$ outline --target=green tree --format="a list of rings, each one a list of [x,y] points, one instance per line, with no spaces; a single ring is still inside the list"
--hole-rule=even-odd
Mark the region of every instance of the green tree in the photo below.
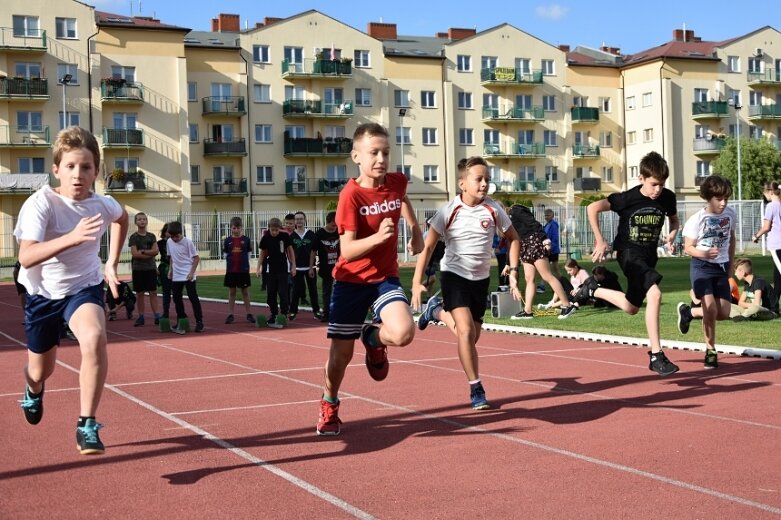
[[[740,139],[741,153],[741,170],[742,196],[743,200],[761,199],[763,184],[768,181],[781,179],[781,154],[778,149],[771,141],[764,139]],[[734,190],[732,198],[736,199],[738,194],[737,183],[737,140],[733,138],[727,138],[725,146],[721,151],[719,157],[712,162],[712,171],[725,177],[732,182]]]

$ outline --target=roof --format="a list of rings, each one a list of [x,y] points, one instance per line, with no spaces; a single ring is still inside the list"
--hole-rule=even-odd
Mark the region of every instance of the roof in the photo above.
[[[630,55],[624,56],[623,65],[628,66],[649,62],[664,58],[685,59],[690,59],[708,61],[718,61],[719,59],[716,53],[716,49],[728,43],[733,40],[727,40],[722,42],[704,41],[691,41],[687,42],[679,41],[670,41],[659,46]]]
[[[95,13],[96,24],[100,27],[112,27],[159,30],[182,31],[186,32],[190,29],[162,23],[158,20],[150,17],[136,16],[130,17],[123,15],[96,10]]]
[[[385,39],[381,40],[383,47],[385,56],[394,57],[436,58],[440,60],[443,56],[443,45],[451,40],[436,37],[414,36],[404,36],[400,35],[394,40],[389,40]]]
[[[578,46],[572,51],[567,52],[567,61],[568,65],[574,65],[589,66],[619,68],[623,63],[624,57],[600,50],[582,46]]]
[[[238,33],[226,32],[196,31],[189,31],[184,38],[185,47],[199,47],[222,48],[230,49],[234,50],[240,48],[240,38]]]

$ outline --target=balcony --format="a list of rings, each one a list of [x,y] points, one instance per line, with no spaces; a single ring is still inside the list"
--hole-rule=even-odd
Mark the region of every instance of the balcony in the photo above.
[[[28,78],[16,77],[12,78],[4,77],[0,77],[0,98],[13,100],[18,99],[26,101],[35,100],[40,100],[44,101],[49,99],[48,82],[47,78]]]
[[[528,144],[521,144],[517,145],[517,152],[519,156],[523,157],[540,158],[544,158],[546,155],[546,148],[544,143],[530,143]]]
[[[227,141],[211,139],[204,139],[204,156],[246,156],[247,154],[246,143],[244,138],[240,138],[239,140]]]
[[[139,83],[128,83],[125,79],[111,78],[105,78],[101,80],[101,100],[105,103],[113,103],[136,104],[144,102],[144,98],[143,85]]]
[[[320,79],[334,79],[338,80],[352,78],[352,60],[305,59],[303,63],[292,63],[287,60],[283,60],[282,65],[282,77],[291,79],[313,77]]]
[[[144,135],[142,129],[121,129],[103,128],[103,148],[144,148]]]
[[[27,31],[31,34],[23,35],[14,34],[14,29],[10,27],[0,27],[0,52],[6,51],[36,53],[45,53],[48,49],[47,34],[45,30]]]
[[[700,102],[692,102],[692,115],[693,119],[702,119],[727,117],[728,113],[728,103],[719,101],[704,101]]]
[[[349,179],[306,178],[297,180],[285,180],[285,193],[289,196],[337,196],[343,186],[347,183]]]
[[[482,110],[482,117],[483,121],[496,121],[500,122],[515,121],[529,121],[531,122],[544,121],[544,110],[542,106],[537,106],[530,108],[515,107],[511,106],[506,109],[502,109],[486,106]]]
[[[289,138],[286,131],[284,141],[284,157],[348,157],[352,149],[352,139],[346,138]]]
[[[106,180],[105,189],[107,193],[114,192],[134,192],[138,191],[143,192],[147,190],[147,185],[144,173],[139,170],[127,172],[118,168],[113,170]]]
[[[543,75],[541,70],[526,72],[519,68],[509,67],[495,67],[491,68],[481,68],[481,85],[488,85],[515,86],[530,86],[541,85],[543,82]]]
[[[232,179],[221,180],[205,179],[204,181],[206,197],[207,196],[240,197],[245,197],[249,195],[248,190],[247,179],[241,178],[230,178]]]
[[[21,193],[27,195],[46,185],[51,185],[51,179],[50,174],[44,173],[5,173],[0,175],[0,193]]]
[[[27,148],[33,149],[36,148],[50,148],[51,144],[49,125],[37,126],[6,126],[0,126],[0,147]]]
[[[776,85],[781,84],[781,70],[768,69],[762,72],[747,72],[747,81],[750,86],[757,85]]]
[[[748,120],[772,120],[781,118],[781,104],[772,104],[768,105],[752,105],[748,107]]]
[[[570,109],[573,124],[576,123],[594,123],[599,121],[599,109],[594,107],[585,107],[575,106]]]
[[[574,145],[572,148],[573,155],[573,159],[590,158],[600,157],[600,146]]]
[[[693,141],[693,152],[698,155],[718,155],[726,144],[726,140],[722,138],[708,136],[705,138],[695,138]]]
[[[290,99],[283,102],[283,117],[287,119],[304,118],[311,118],[344,119],[351,118],[353,114],[353,103],[350,99],[340,103],[324,103],[319,100],[304,100]]]
[[[206,117],[211,116],[236,116],[240,117],[247,114],[245,103],[245,98],[242,96],[213,96],[202,98],[203,108],[202,116]]]
[[[497,190],[506,193],[527,193],[546,192],[550,190],[550,183],[546,180],[517,180],[513,181],[504,181],[497,183]]]
[[[587,191],[601,191],[601,178],[585,177],[582,178],[577,178],[573,179],[573,187],[574,191],[578,192]]]
[[[485,143],[483,150],[483,157],[504,158],[544,158],[546,155],[546,148],[544,143],[516,144],[512,142],[503,146],[497,143]]]

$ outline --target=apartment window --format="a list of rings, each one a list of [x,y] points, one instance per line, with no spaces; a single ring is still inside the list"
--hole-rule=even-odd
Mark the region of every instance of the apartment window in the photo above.
[[[255,143],[272,143],[272,125],[268,124],[255,124]]]
[[[13,36],[18,37],[41,37],[41,32],[39,26],[39,19],[35,16],[13,15],[12,19],[13,31]]]
[[[710,161],[698,160],[696,164],[696,173],[697,177],[704,177],[710,175]]]
[[[548,182],[558,182],[558,168],[555,166],[545,166],[545,180]]]
[[[639,175],[638,170],[638,166],[630,166],[629,169],[629,176],[631,179],[638,178]]]
[[[410,133],[410,127],[396,127],[396,144],[402,144],[402,139],[404,144],[411,144]]]
[[[542,98],[544,111],[549,112],[556,111],[556,97],[553,95],[544,95]]]
[[[516,70],[521,74],[529,74],[532,72],[531,67],[531,60],[527,58],[516,58],[515,63]]]
[[[355,105],[360,106],[371,106],[372,103],[371,98],[371,89],[367,88],[355,88]]]
[[[111,77],[119,79],[125,79],[128,84],[134,84],[136,81],[136,72],[135,67],[115,66],[111,66]]]
[[[285,85],[284,98],[286,100],[303,100],[305,95],[304,89],[302,86],[292,85]]]
[[[137,113],[127,113],[117,112],[112,115],[113,128],[118,129],[135,129],[137,125]]]
[[[343,180],[347,179],[346,165],[342,164],[336,164],[332,165],[328,165],[326,168],[326,176],[328,180],[337,181]]]
[[[326,139],[343,138],[345,137],[345,126],[326,126],[324,129],[324,134]]]
[[[584,96],[575,96],[574,95],[572,104],[576,107],[587,107],[588,105],[588,98]]]
[[[422,143],[425,145],[434,145],[438,144],[437,139],[437,128],[422,128]]]
[[[550,130],[544,130],[544,142],[545,146],[553,147],[557,146],[557,135],[556,131]]]
[[[762,73],[762,58],[756,57],[749,57],[748,60],[748,73]]]
[[[631,132],[627,132],[627,145],[634,145],[636,142],[636,131],[629,131]]]
[[[212,167],[212,182],[217,183],[228,183],[232,182],[234,178],[233,169],[233,165],[220,165]]]
[[[72,18],[61,18],[57,17],[59,18],[55,18],[56,34],[56,38],[61,39],[73,39],[77,38],[76,27],[76,19]]]
[[[394,171],[403,173],[409,182],[412,182],[412,173],[411,166],[409,165],[405,165],[402,169],[402,165],[397,164]]]
[[[555,74],[555,64],[554,60],[543,59],[541,62],[541,66],[543,75],[551,76]]]
[[[362,68],[370,68],[370,52],[367,50],[354,50],[354,63],[355,67]]]
[[[708,134],[709,133],[709,129],[707,125],[695,125],[694,130],[695,138],[702,139],[700,138],[705,138]]]
[[[612,132],[608,131],[604,131],[600,133],[600,145],[604,147],[612,147]]]
[[[288,165],[285,167],[286,171],[286,183],[291,181],[294,192],[306,192],[306,180],[307,176],[306,167],[302,165]]]
[[[199,184],[200,182],[200,166],[198,165],[191,165],[190,168],[190,180],[191,184]]]
[[[763,128],[755,125],[748,125],[748,135],[749,139],[758,140],[762,138],[763,134]]]
[[[271,103],[271,85],[265,84],[255,84],[253,87],[254,97],[254,101],[257,103]]]
[[[409,91],[405,90],[394,90],[394,107],[410,107],[409,100]]]
[[[647,93],[643,93],[642,98],[642,106],[644,107],[648,107],[652,106],[652,93],[648,92]]]
[[[424,182],[438,182],[438,166],[434,165],[424,165],[424,174],[423,178]]]
[[[459,128],[459,145],[474,145],[474,130],[471,128]]]
[[[80,112],[66,112],[66,126],[80,126]],[[59,111],[58,119],[58,123],[60,126],[60,130],[63,129],[62,123],[63,119],[63,115],[62,111]]]
[[[728,100],[732,99],[734,104],[742,105],[742,98],[741,91],[739,90],[731,89],[728,96]]]
[[[491,129],[484,129],[484,144],[491,144],[498,145],[500,142],[500,135],[499,130]]]
[[[457,72],[472,72],[472,63],[470,55],[457,55]]]
[[[421,108],[436,108],[435,91],[421,91]]]
[[[473,98],[471,92],[458,92],[458,109],[473,109]]]
[[[607,97],[601,97],[599,100],[601,111],[604,113],[610,113],[612,110],[611,98]]]
[[[643,141],[647,143],[653,141],[653,129],[647,129],[643,130]]]
[[[483,110],[490,109],[496,115],[498,115],[499,100],[499,96],[495,94],[483,94]]]
[[[268,45],[253,45],[253,62],[258,63],[270,63],[270,54]]]
[[[273,183],[273,170],[272,166],[268,165],[261,166],[256,166],[256,175],[255,184],[269,184]]]
[[[584,167],[576,167],[575,170],[575,175],[574,173],[576,179],[584,178],[584,174],[585,170]],[[588,176],[590,177],[590,171]]]
[[[188,82],[188,91],[187,89],[188,97],[188,101],[191,102],[195,102],[198,100],[197,95],[197,84],[198,83],[190,81],[192,82]]]
[[[605,182],[613,182],[613,167],[602,167],[602,180]]]
[[[517,142],[520,145],[530,145],[534,143],[534,130],[519,130],[517,136],[518,137]]]
[[[71,74],[71,78],[67,86],[79,85],[78,72],[78,67],[76,64],[66,63],[57,63],[57,81],[60,86],[63,77],[67,74]]]
[[[749,92],[749,105],[752,106],[756,106],[761,105],[762,101],[762,93],[757,91],[753,90]]]
[[[694,91],[694,101],[697,102],[707,102],[708,100],[708,89],[700,88],[695,88]]]
[[[22,157],[18,159],[18,173],[26,174],[39,173],[46,173],[45,159],[42,157]]]
[[[305,130],[304,126],[296,125],[286,125],[284,130],[285,130],[290,138],[305,138]]]
[[[42,132],[43,130],[42,120],[43,120],[42,112],[25,111],[17,112],[17,126],[19,132]]]
[[[728,56],[727,60],[728,66],[728,71],[732,73],[740,73],[740,60],[739,56]]]
[[[533,182],[536,177],[536,167],[532,166],[525,166],[519,168],[518,173],[518,180],[522,181]]]
[[[136,157],[125,157],[121,158],[114,158],[114,165],[113,169],[120,169],[125,172],[137,172],[139,165],[139,159]]]
[[[41,64],[37,62],[17,62],[14,66],[15,76],[29,79],[32,78],[38,78],[42,77],[41,70],[42,72]]]
[[[635,96],[630,96],[626,98],[626,109],[629,110],[634,110],[636,107],[636,101]]]
[[[284,47],[283,55],[284,59],[288,63],[289,71],[303,72],[303,47]]]
[[[481,56],[481,70],[490,69],[495,69],[497,65],[498,59],[496,56]]]
[[[189,142],[192,143],[197,143],[199,140],[199,128],[198,124],[192,122],[189,126]]]

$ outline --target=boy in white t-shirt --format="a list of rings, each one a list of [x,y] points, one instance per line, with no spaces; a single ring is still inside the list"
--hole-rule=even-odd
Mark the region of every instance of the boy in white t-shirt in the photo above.
[[[480,335],[490,282],[490,267],[493,254],[493,238],[496,233],[502,236],[509,242],[509,281],[513,298],[517,301],[521,297],[518,287],[518,264],[520,256],[520,244],[518,235],[507,214],[499,204],[487,196],[490,176],[487,164],[480,156],[460,160],[458,165],[460,194],[441,209],[431,218],[423,252],[418,257],[413,278],[411,305],[420,309],[421,293],[426,291],[426,267],[440,237],[445,240],[445,254],[440,264],[442,298],[431,296],[418,321],[418,328],[423,331],[431,320],[443,321],[457,337],[459,358],[470,385],[470,401],[473,409],[481,410],[490,408],[479,374],[478,357],[476,345]]]
[[[170,260],[170,265],[168,275],[172,283],[171,289],[177,316],[177,326],[172,326],[171,331],[182,336],[187,331],[178,326],[179,321],[187,317],[184,307],[183,298],[183,291],[186,289],[196,322],[195,332],[202,332],[204,328],[202,309],[196,286],[196,269],[199,264],[200,258],[192,241],[183,235],[183,228],[181,222],[173,221],[168,224],[169,238],[167,242],[167,250]]]
[[[99,171],[100,149],[94,136],[83,128],[69,127],[58,133],[53,148],[53,174],[60,182],[60,188],[45,186],[29,197],[22,206],[14,233],[19,243],[19,260],[22,265],[17,279],[27,289],[28,297],[25,306],[25,330],[28,352],[28,362],[24,371],[27,384],[21,404],[27,422],[34,425],[42,420],[44,385],[55,369],[61,330],[66,321],[79,343],[81,355],[80,374],[80,413],[76,430],[77,447],[81,454],[102,454],[105,450],[97,431],[103,426],[94,420],[108,370],[104,305],[104,275],[99,256],[100,238],[111,225],[109,254],[105,267],[105,279],[115,297],[119,296],[116,268],[128,228],[128,214],[114,198],[93,193],[91,189]]]
[[[701,300],[701,307],[692,309],[684,303],[678,303],[678,327],[680,332],[686,334],[692,319],[701,317],[706,349],[704,368],[709,369],[718,368],[717,353],[715,349],[715,321],[729,319],[731,307],[731,290],[729,279],[733,271],[737,217],[733,208],[727,206],[728,200],[732,193],[732,188],[729,180],[717,175],[711,175],[704,180],[700,187],[700,197],[707,201],[706,206],[690,217],[685,224],[683,230],[685,253],[691,256],[690,277],[694,295]]]

